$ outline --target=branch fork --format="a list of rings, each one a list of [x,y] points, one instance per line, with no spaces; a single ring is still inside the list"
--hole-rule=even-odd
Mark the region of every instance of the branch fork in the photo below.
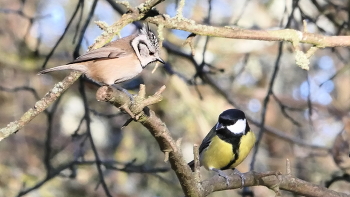
[[[108,102],[112,104],[118,108],[129,114],[133,120],[137,121],[145,115],[144,109],[148,106],[160,102],[164,97],[160,94],[165,90],[166,86],[162,86],[155,94],[146,98],[145,85],[141,84],[138,94],[134,95],[132,101],[127,94],[110,86],[104,86],[98,89],[96,96],[97,101],[103,101]]]

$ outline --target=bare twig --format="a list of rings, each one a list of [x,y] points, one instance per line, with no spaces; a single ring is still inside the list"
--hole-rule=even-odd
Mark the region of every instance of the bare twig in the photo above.
[[[196,144],[195,143],[193,147],[194,159],[194,175],[197,183],[199,184],[201,182],[200,169],[199,153],[199,146]]]
[[[71,72],[63,81],[56,84],[52,90],[47,93],[44,97],[35,103],[34,107],[30,109],[22,115],[20,119],[16,121],[10,123],[5,127],[0,129],[0,141],[19,130],[39,114],[42,112],[52,103],[68,88],[75,82],[75,80],[79,78],[81,74],[78,72]]]
[[[46,131],[46,135],[44,153],[44,162],[46,170],[47,175],[51,173],[51,170],[52,168],[50,160],[52,155],[52,146],[51,148],[52,140],[52,133],[53,119],[53,115],[56,111],[61,97],[57,99],[57,102],[55,102],[51,110],[47,114],[47,119],[48,127]]]
[[[61,42],[68,31],[68,30],[74,19],[78,11],[81,4],[80,2],[79,2],[76,7],[64,31],[57,41],[53,47],[50,51],[48,55],[46,55],[44,62],[42,66],[42,68],[45,68],[47,63],[55,51],[58,46]]]
[[[79,89],[80,93],[82,96],[84,104],[84,110],[85,110],[84,114],[84,118],[86,121],[86,129],[87,135],[89,139],[96,161],[96,165],[99,177],[99,181],[100,181],[106,196],[110,197],[112,196],[104,179],[105,179],[104,176],[101,166],[101,161],[97,150],[93,139],[92,137],[90,125],[91,124],[91,120],[89,112],[87,100],[84,87],[83,82],[84,81],[80,80],[80,85]]]
[[[81,30],[80,31],[80,36],[78,37],[78,41],[76,46],[73,52],[73,55],[74,59],[80,56],[79,50],[81,46],[82,41],[84,37],[86,30],[87,29],[90,22],[94,14],[97,4],[98,0],[94,0],[91,6],[90,11],[86,20]]]
[[[272,93],[274,83],[276,79],[277,74],[279,69],[280,61],[282,54],[283,43],[280,43],[279,46],[278,54],[276,59],[274,68],[268,88],[267,93],[264,100],[263,105],[263,107],[261,115],[261,123],[257,139],[256,143],[254,148],[253,155],[250,167],[251,170],[253,170],[257,154],[259,148],[259,144],[261,143],[262,138],[265,131],[264,127],[265,123],[266,116],[267,106],[269,102],[270,96]]]
[[[112,160],[111,161],[107,160],[103,160],[105,161],[100,161],[101,165],[105,166],[107,169],[121,171],[131,173],[149,173],[153,174],[156,173],[160,173],[168,171],[168,169],[166,168],[153,168],[147,167],[144,165],[132,165],[129,163],[124,163]],[[73,168],[79,166],[93,165],[97,162],[93,160],[89,160],[87,161],[73,161],[62,164],[54,169],[52,169],[50,174],[49,174],[42,180],[37,183],[33,186],[27,189],[20,191],[17,196],[22,196],[30,192],[39,188],[50,180],[56,177],[61,174],[64,170]],[[115,167],[114,164],[122,165],[125,167]]]
[[[0,85],[0,89],[1,91],[12,92],[27,91],[28,91],[32,93],[35,98],[35,99],[39,100],[40,98],[37,92],[34,88],[26,86],[17,87],[13,88],[8,88],[1,86]]]
[[[182,44],[184,45],[189,44],[191,51],[192,56],[196,55],[195,54],[195,50],[193,42],[194,37],[195,39],[196,34],[192,33],[186,38],[186,39],[184,43]]]

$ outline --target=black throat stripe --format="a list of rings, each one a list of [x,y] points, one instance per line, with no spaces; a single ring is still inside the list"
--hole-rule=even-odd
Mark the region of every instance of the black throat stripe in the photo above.
[[[239,156],[239,150],[241,137],[244,135],[240,134],[235,134],[231,132],[226,128],[225,128],[217,131],[217,136],[222,140],[232,145],[232,150],[234,154],[234,158],[225,166],[220,169],[221,170],[231,169],[230,168],[230,166],[236,162],[238,160]],[[247,122],[244,136],[245,135],[249,132],[250,132],[250,128]]]

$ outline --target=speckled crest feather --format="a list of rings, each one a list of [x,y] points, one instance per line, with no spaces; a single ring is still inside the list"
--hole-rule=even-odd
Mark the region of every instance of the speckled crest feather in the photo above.
[[[156,49],[158,52],[159,46],[158,40],[154,33],[150,30],[148,23],[145,23],[142,29],[140,30],[142,34],[147,35],[147,36],[151,42],[152,44]]]

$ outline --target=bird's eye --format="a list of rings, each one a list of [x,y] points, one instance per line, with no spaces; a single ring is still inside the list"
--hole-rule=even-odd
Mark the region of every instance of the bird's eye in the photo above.
[[[154,52],[151,52],[150,50],[149,55],[153,56],[151,55],[154,55]]]

